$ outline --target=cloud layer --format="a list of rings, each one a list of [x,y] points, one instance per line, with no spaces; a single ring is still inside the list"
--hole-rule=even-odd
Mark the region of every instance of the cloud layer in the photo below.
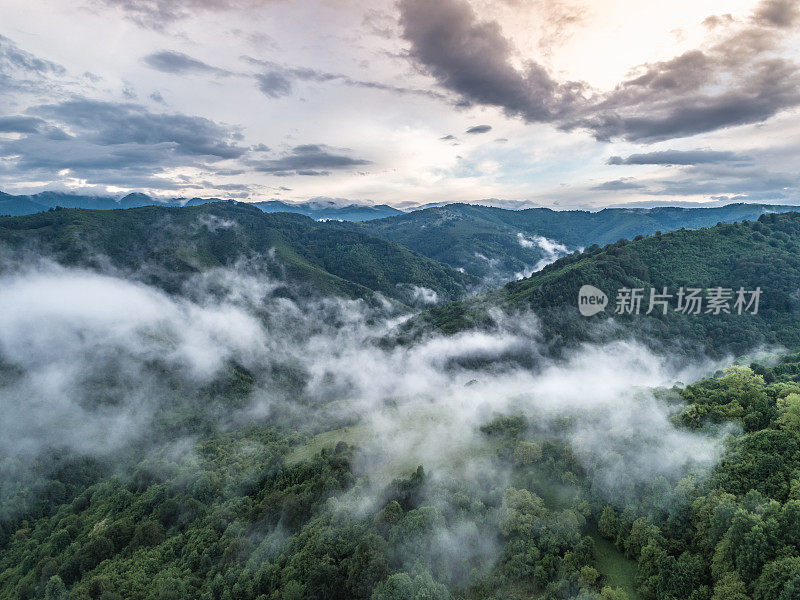
[[[791,60],[773,55],[783,28],[791,27],[797,16],[796,4],[787,0],[763,2],[754,16],[755,22],[735,27],[722,38],[705,49],[688,51],[672,59],[643,65],[635,76],[621,82],[610,92],[597,92],[581,82],[557,81],[540,63],[528,59],[521,69],[512,62],[517,50],[495,22],[482,20],[467,0],[445,0],[434,4],[420,0],[400,0],[403,36],[409,41],[411,56],[444,87],[459,94],[464,102],[498,107],[527,121],[551,123],[565,129],[583,128],[588,130],[599,140],[655,141],[689,136],[726,127],[764,121],[782,110],[800,105],[800,68]]]
[[[717,461],[721,440],[673,428],[669,417],[678,407],[664,404],[650,393],[649,387],[694,380],[717,365],[683,365],[628,342],[582,347],[564,361],[548,358],[539,340],[537,319],[531,314],[497,315],[498,328],[490,331],[468,331],[451,337],[432,336],[408,345],[386,344],[386,336],[407,316],[394,314],[389,307],[327,297],[286,298],[285,285],[241,264],[239,269],[212,269],[188,281],[178,297],[114,275],[65,269],[42,263],[35,267],[6,264],[0,288],[0,407],[6,417],[0,425],[0,464],[22,467],[42,452],[54,449],[105,458],[148,436],[158,415],[185,403],[197,410],[213,400],[200,391],[235,363],[253,374],[255,384],[245,403],[219,417],[220,427],[260,421],[320,431],[348,422],[360,428],[362,443],[355,468],[377,490],[392,478],[421,464],[438,478],[456,476],[473,482],[489,463],[493,452],[479,428],[498,415],[522,415],[530,419],[533,438],[568,441],[590,476],[596,491],[620,502],[635,497],[642,484],[661,476],[674,481],[693,471],[702,473]],[[409,290],[426,302],[426,289]],[[225,227],[225,223],[206,223],[201,226]]]
[[[649,10],[607,1],[518,2],[509,0],[383,0],[349,3],[236,0],[87,0],[78,11],[49,0],[31,9],[21,0],[10,0],[6,31],[0,35],[0,189],[19,194],[49,189],[120,195],[129,192],[304,201],[318,195],[405,206],[450,201],[588,208],[634,201],[712,201],[724,197],[753,201],[800,202],[793,165],[800,156],[800,74],[795,56],[800,48],[797,0],[740,0],[734,5],[678,1],[669,11],[659,6]],[[725,171],[713,182],[712,165]],[[73,42],[91,37],[94,45]],[[95,46],[109,49],[98,58]]]

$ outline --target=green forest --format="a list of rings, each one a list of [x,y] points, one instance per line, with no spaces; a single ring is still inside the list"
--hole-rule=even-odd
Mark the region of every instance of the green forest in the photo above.
[[[301,215],[285,213],[266,214],[246,203],[218,202],[180,208],[151,206],[109,211],[60,208],[25,216],[0,218],[0,242],[10,250],[45,255],[63,264],[99,268],[99,261],[110,261],[113,266],[171,291],[178,291],[186,277],[203,270],[253,259],[260,261],[259,268],[284,279],[290,284],[319,292],[349,297],[369,297],[376,291],[401,301],[406,300],[401,284],[410,282],[430,288],[446,299],[456,299],[478,280],[396,244],[365,234],[345,231]]]
[[[800,356],[786,356],[775,366],[732,366],[712,379],[656,392],[682,409],[673,416],[676,426],[700,431],[735,423],[718,463],[706,479],[688,474],[678,480],[658,479],[637,490],[635,501],[610,503],[594,490],[567,443],[541,434],[523,415],[497,416],[480,429],[494,449],[493,463],[510,470],[509,486],[475,490],[454,480],[432,480],[423,465],[379,491],[368,509],[354,510],[360,484],[350,465],[353,448],[343,441],[300,461],[291,460],[295,450],[310,440],[304,435],[271,426],[254,426],[232,433],[212,432],[196,442],[197,463],[187,466],[156,456],[132,464],[129,473],[110,473],[102,462],[53,455],[38,460],[36,478],[16,493],[31,501],[22,512],[4,502],[2,511],[15,517],[3,521],[0,587],[7,598],[178,598],[369,598],[373,599],[520,598],[758,600],[792,600],[800,591],[800,447]],[[463,549],[442,548],[433,538],[437,530],[468,525],[487,547],[463,554]]]

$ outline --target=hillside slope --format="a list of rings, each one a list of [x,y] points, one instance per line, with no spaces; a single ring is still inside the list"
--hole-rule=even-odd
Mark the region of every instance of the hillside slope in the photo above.
[[[598,212],[578,211],[559,211],[537,208],[515,211],[491,207],[462,204],[451,204],[369,222],[346,225],[351,228],[396,242],[424,255],[494,283],[522,277],[570,251],[596,244],[609,244],[621,239],[684,228],[694,229],[726,222],[754,220],[767,212],[788,212],[792,207],[742,204],[736,204],[715,208],[604,209]]]
[[[681,230],[628,242],[622,241],[604,247],[592,246],[584,252],[560,259],[527,279],[510,283],[503,288],[480,298],[432,309],[424,318],[427,323],[446,332],[456,331],[477,323],[490,323],[489,308],[498,306],[512,312],[534,311],[539,318],[546,337],[551,340],[586,340],[598,335],[620,335],[611,328],[596,326],[612,319],[627,331],[677,346],[685,344],[699,347],[711,353],[747,351],[759,345],[779,344],[792,348],[800,347],[800,213],[764,214],[757,221],[727,224],[696,230]],[[750,291],[761,288],[758,314],[735,314],[733,299],[730,303],[731,314],[707,314],[705,304],[698,315],[678,313],[676,295],[680,287],[705,289],[720,287]],[[605,311],[589,318],[579,315],[577,304],[579,289],[584,285],[595,286],[607,294],[610,302]],[[642,288],[641,315],[615,314],[617,292],[622,288]],[[672,296],[666,316],[659,305],[647,316],[651,288],[662,294],[664,286]]]
[[[247,204],[223,202],[183,208],[145,207],[126,210],[100,211],[77,209],[60,209],[28,216],[0,218],[0,242],[13,248],[53,258],[61,263],[101,268],[108,260],[114,268],[138,273],[149,282],[168,289],[176,289],[188,275],[213,267],[230,266],[243,259],[258,259],[273,276],[284,276],[293,283],[307,284],[323,293],[350,296],[366,296],[377,291],[405,302],[412,302],[416,287],[429,289],[442,299],[460,297],[473,282],[470,277],[391,242],[356,232],[348,231],[298,215],[281,213],[268,215]]]

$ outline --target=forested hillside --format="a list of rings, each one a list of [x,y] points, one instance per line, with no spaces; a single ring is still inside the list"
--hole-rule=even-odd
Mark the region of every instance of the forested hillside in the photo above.
[[[387,205],[369,205],[347,204],[342,201],[321,198],[305,202],[295,202],[291,203],[273,200],[252,203],[266,213],[287,212],[302,214],[318,220],[367,221],[402,214],[401,211]]]
[[[800,286],[800,213],[765,214],[756,221],[724,224],[698,230],[683,230],[613,243],[602,247],[595,245],[557,261],[525,280],[510,283],[500,290],[483,297],[433,309],[426,317],[426,322],[448,332],[491,322],[489,309],[496,305],[513,312],[533,311],[539,318],[548,339],[572,342],[622,334],[597,324],[612,320],[640,338],[684,348],[694,346],[711,353],[740,353],[760,345],[782,345],[791,349],[800,345],[800,304],[797,299]],[[718,287],[761,291],[758,314],[708,313],[704,307],[699,315],[676,312],[676,294],[681,287],[706,289]],[[590,318],[580,316],[577,305],[579,288],[584,285],[593,285],[608,294],[609,305],[604,312]],[[622,288],[644,290],[640,314],[615,314],[617,292]],[[646,316],[651,288],[662,294],[664,287],[672,296],[670,309],[665,316],[660,307]]]
[[[126,210],[103,211],[60,209],[23,217],[0,218],[0,243],[19,251],[47,257],[66,265],[78,265],[101,269],[109,265],[171,290],[178,289],[187,276],[210,268],[234,265],[238,261],[256,261],[261,268],[277,277],[287,276],[292,284],[306,284],[316,292],[353,296],[365,296],[377,291],[407,303],[414,303],[422,288],[429,290],[428,297],[436,299],[458,298],[475,282],[471,277],[393,243],[365,234],[345,231],[303,216],[284,213],[268,215],[247,204],[224,202],[183,208],[145,207]]]
[[[790,207],[744,204],[735,204],[714,208],[697,208],[605,209],[597,212],[581,211],[556,211],[544,208],[513,210],[464,204],[451,204],[397,216],[348,226],[401,244],[424,255],[497,284],[529,275],[531,271],[567,253],[594,244],[604,245],[626,238],[683,228],[692,229],[745,220],[755,220],[764,213],[788,211]]]

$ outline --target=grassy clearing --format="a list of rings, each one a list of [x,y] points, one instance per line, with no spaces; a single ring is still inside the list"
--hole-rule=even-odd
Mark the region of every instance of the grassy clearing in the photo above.
[[[323,449],[333,449],[340,441],[356,446],[360,445],[367,441],[371,436],[371,432],[368,427],[361,425],[357,425],[333,430],[321,433],[311,438],[306,444],[293,448],[286,458],[287,464],[295,464],[311,459]]]
[[[635,577],[637,570],[636,562],[625,557],[610,541],[605,539],[595,530],[591,530],[586,533],[595,541],[595,563],[598,570],[606,577],[607,585],[622,588],[627,594],[630,600],[642,600],[636,589],[635,582]]]

